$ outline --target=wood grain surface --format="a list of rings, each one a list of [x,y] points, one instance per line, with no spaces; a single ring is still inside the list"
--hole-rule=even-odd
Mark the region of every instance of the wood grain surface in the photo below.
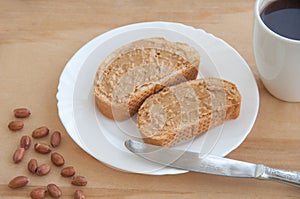
[[[1,167],[0,172],[0,198],[28,198],[31,190],[38,187],[44,187],[49,183],[55,183],[60,186],[63,192],[63,198],[73,198],[75,189],[82,189],[89,198],[247,198],[300,198],[300,188],[284,184],[268,181],[222,177],[190,172],[185,174],[160,176],[151,176],[127,173],[110,168],[90,156],[75,144],[62,125],[58,116],[56,96],[58,83],[60,75],[66,63],[78,49],[91,39],[111,29],[128,24],[147,21],[173,21],[203,29],[226,41],[240,53],[249,65],[258,83],[260,95],[260,107],[258,116],[254,126],[246,140],[235,150],[228,155],[229,158],[264,164],[274,167],[300,171],[300,103],[288,103],[278,100],[270,95],[263,86],[258,76],[252,48],[252,28],[254,0],[175,0],[171,1],[151,0],[81,0],[0,0],[0,91],[0,131],[1,135],[0,148]],[[63,139],[61,145],[54,150],[64,155],[67,164],[75,167],[78,175],[83,175],[89,180],[86,187],[77,187],[71,184],[71,179],[59,176],[60,168],[53,166],[51,173],[43,177],[32,175],[27,170],[27,163],[31,157],[37,158],[40,163],[50,163],[50,156],[38,154],[32,150],[27,151],[22,162],[15,165],[12,160],[13,151],[18,147],[21,135],[31,135],[32,130],[43,125],[48,126],[51,132],[55,130],[61,131]],[[9,121],[14,120],[12,109],[23,106],[29,107],[32,113],[31,118],[24,119],[25,127],[21,132],[10,132],[7,127]],[[14,191],[7,186],[9,180],[18,175],[28,175],[31,181],[26,187]],[[48,143],[49,136],[40,140]]]

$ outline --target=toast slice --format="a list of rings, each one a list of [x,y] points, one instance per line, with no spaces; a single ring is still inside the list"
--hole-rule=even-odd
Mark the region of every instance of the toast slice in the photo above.
[[[194,79],[197,77],[200,59],[199,54],[194,48],[185,43],[171,42],[163,38],[150,38],[136,41],[123,46],[112,53],[100,64],[94,82],[94,90],[96,105],[102,114],[111,119],[122,121],[127,119],[134,115],[145,99],[151,95],[161,90],[166,86],[174,85],[186,81]]]
[[[202,79],[193,80],[169,87],[168,87],[146,99],[138,111],[137,122],[138,128],[143,137],[144,142],[151,144],[162,146],[171,146],[181,141],[188,139],[205,132],[211,128],[223,124],[226,120],[238,118],[240,112],[241,98],[240,94],[237,88],[233,83],[217,78],[206,78]]]

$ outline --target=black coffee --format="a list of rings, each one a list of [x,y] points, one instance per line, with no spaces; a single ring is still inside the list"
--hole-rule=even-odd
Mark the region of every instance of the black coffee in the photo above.
[[[263,9],[261,13],[261,17],[263,21],[271,30],[284,37],[296,40],[300,40],[300,0],[277,0],[273,2],[272,2]]]

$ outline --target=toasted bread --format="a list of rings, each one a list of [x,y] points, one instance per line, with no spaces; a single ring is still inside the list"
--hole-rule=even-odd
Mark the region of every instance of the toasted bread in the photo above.
[[[162,146],[171,146],[179,142],[196,136],[209,130],[209,129],[222,124],[227,120],[237,118],[240,112],[241,96],[235,84],[218,78],[206,78],[202,79],[193,80],[169,87],[166,87],[161,91],[153,95],[146,99],[138,111],[137,122],[138,128],[146,143]]]
[[[97,72],[94,83],[94,90],[96,105],[102,114],[111,119],[122,121],[127,119],[134,115],[146,98],[168,86],[174,85],[182,82],[195,79],[197,77],[200,58],[199,54],[194,48],[187,44],[176,42],[170,42],[163,38],[150,38],[136,41],[121,47],[110,54],[100,65]]]

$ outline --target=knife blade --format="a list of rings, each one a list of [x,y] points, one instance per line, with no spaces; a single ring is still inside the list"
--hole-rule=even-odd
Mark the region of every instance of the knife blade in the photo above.
[[[180,150],[166,147],[162,147],[143,143],[144,142],[135,141],[130,139],[125,141],[125,145],[129,151],[143,158],[156,163],[167,166],[180,169],[196,172],[233,177],[253,178],[260,179],[266,179],[289,183],[293,185],[300,186],[300,172],[272,168],[261,164],[257,164],[240,161],[208,154],[201,154],[193,152]]]

